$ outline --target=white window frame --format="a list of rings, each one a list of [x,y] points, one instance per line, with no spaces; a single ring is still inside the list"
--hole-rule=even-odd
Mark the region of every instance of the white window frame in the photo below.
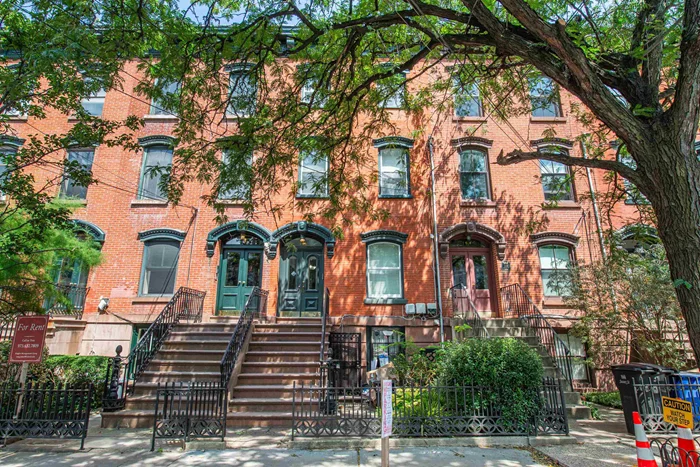
[[[378,158],[379,168],[379,196],[382,198],[411,198],[410,175],[410,151],[408,147],[402,146],[395,146],[388,145],[379,148]],[[401,173],[400,170],[393,171],[385,170],[383,162],[383,150],[399,150],[404,154],[405,168],[403,176],[404,188],[405,192],[402,194],[396,194],[394,193],[390,194],[384,193],[382,192],[389,188],[383,188],[383,175],[386,173]]]
[[[367,299],[403,299],[405,294],[404,287],[404,274],[403,249],[403,245],[399,243],[388,241],[376,241],[367,244],[366,263]],[[372,271],[399,271],[399,282],[400,294],[385,294],[380,296],[372,295],[371,279],[370,279]],[[376,246],[380,246],[383,245],[389,245],[396,248],[398,253],[399,265],[398,267],[380,267],[370,268],[371,250]]]
[[[387,79],[389,81],[381,81],[377,83],[377,89],[381,95],[387,94],[394,88],[393,83],[389,82],[392,78],[397,79],[401,76],[402,81],[397,89],[396,89],[389,95],[382,99],[380,104],[384,109],[395,110],[402,109],[405,107],[407,94],[406,89],[406,82],[408,71],[403,71],[398,73]]]
[[[563,297],[569,295],[558,293],[551,294],[547,292],[548,288],[544,276],[544,271],[552,271],[554,272],[566,270],[570,273],[572,264],[574,260],[573,250],[570,246],[558,243],[547,243],[538,245],[538,258],[540,262],[540,274],[542,285],[543,297]],[[542,264],[542,249],[567,249],[568,259],[567,267],[563,268],[557,268],[557,260],[556,253],[553,253],[554,264],[554,268],[544,268]]]
[[[162,193],[145,193],[144,183],[147,176],[154,178],[148,173],[148,168],[153,166],[148,165],[148,155],[150,150],[165,148],[170,151],[170,163],[168,167],[172,168],[172,161],[174,153],[174,149],[163,144],[153,144],[143,148],[143,156],[142,167],[139,180],[138,195],[137,199],[144,200],[153,200],[166,201],[166,196]]]
[[[239,65],[229,70],[228,100],[227,104],[226,113],[226,117],[243,118],[252,116],[256,112],[258,87],[255,77],[251,72],[252,66],[247,66]],[[237,109],[232,106],[233,102],[232,100],[234,87],[234,84],[242,85],[243,81],[241,78],[247,79],[252,88],[252,95],[249,109]],[[235,76],[239,77],[234,79]]]
[[[70,158],[72,153],[91,153],[92,155],[89,171],[91,172],[94,164],[95,152],[96,152],[94,148],[88,148],[80,147],[78,148],[68,148],[66,156],[66,162]],[[64,175],[63,179],[60,186],[59,193],[59,197],[64,198],[69,198],[66,194],[68,187],[71,183],[72,179],[69,177]],[[71,197],[70,199],[76,199],[85,200],[87,196],[87,191],[88,187],[80,187],[85,189],[85,197],[75,198]]]
[[[101,117],[104,111],[104,107],[107,90],[101,87],[101,89],[87,97],[83,97],[81,100],[81,105],[86,112],[95,117]],[[94,115],[91,113],[89,113],[85,107],[86,104],[101,104],[100,111],[99,115]],[[85,78],[86,81],[90,79]]]
[[[319,198],[324,197],[328,197],[329,186],[328,185],[328,180],[329,160],[328,155],[319,151],[300,151],[299,158],[299,171],[298,178],[299,186],[297,196],[300,197],[308,197],[312,198],[315,197]],[[310,191],[304,191],[304,176],[305,172],[312,172],[312,170],[304,166],[304,161],[307,155],[313,157],[316,161],[324,160],[324,169],[323,176],[325,179],[325,186],[322,192],[314,189],[313,184],[311,184]]]
[[[232,197],[234,196],[226,196],[229,194],[227,193],[222,194],[220,191],[217,195],[217,199],[221,201],[241,201],[250,199],[251,195],[251,187],[249,183],[245,186],[245,180],[239,187],[235,188],[231,188],[229,191],[239,190],[237,191],[245,196]],[[222,157],[221,161],[224,166],[228,164],[228,158],[230,154],[231,150],[223,150],[221,157]],[[246,157],[247,162],[249,166],[252,166],[254,160],[253,157],[253,152],[249,151]]]
[[[455,78],[453,103],[454,107],[454,113],[457,118],[479,118],[484,116],[483,107],[483,103],[479,87],[476,81],[470,84],[468,88],[460,85],[456,82],[458,78]],[[475,101],[478,107],[478,111],[476,115],[469,114],[465,115],[461,115],[458,111],[460,107],[459,99],[464,102]]]
[[[529,81],[529,96],[532,108],[531,112],[531,116],[535,118],[561,118],[563,115],[559,90],[555,82],[549,77],[541,75],[540,77],[534,78]],[[537,101],[546,102],[553,107],[554,115],[534,115],[538,111],[542,111],[547,107],[535,107]],[[544,83],[547,82],[551,85],[552,95],[547,95],[538,91],[541,90],[536,86],[540,83]],[[540,93],[535,94],[536,91]]]
[[[486,150],[478,148],[471,147],[469,148],[463,148],[459,150],[459,176],[460,194],[462,200],[491,200],[491,184],[490,179],[488,154]],[[470,198],[465,196],[464,189],[462,185],[462,174],[477,175],[482,175],[485,177],[486,185],[486,196],[478,198]],[[484,159],[484,171],[472,171],[464,170],[463,161],[463,155],[469,152],[479,153]]]
[[[154,116],[165,116],[169,115],[173,116],[177,116],[177,113],[171,110],[165,108],[161,102],[157,98],[153,97],[149,109],[149,115]],[[176,81],[172,83],[168,83],[168,88],[173,87],[174,85],[174,90],[171,92],[164,89],[160,90],[165,94],[172,95],[178,93],[180,90],[180,83]],[[156,79],[154,82],[154,87],[160,87],[160,80]]]

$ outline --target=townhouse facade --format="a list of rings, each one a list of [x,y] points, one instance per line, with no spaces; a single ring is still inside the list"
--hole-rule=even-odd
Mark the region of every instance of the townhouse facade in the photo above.
[[[408,339],[424,347],[452,337],[455,288],[465,291],[483,319],[504,317],[507,312],[500,289],[517,283],[545,314],[575,356],[586,357],[581,340],[567,333],[576,317],[551,279],[575,261],[594,261],[604,248],[597,235],[604,221],[597,219],[590,194],[605,185],[602,173],[572,170],[559,163],[533,161],[505,167],[495,163],[498,155],[515,149],[566,152],[579,157],[583,150],[577,139],[585,131],[569,110],[575,99],[544,79],[530,85],[533,112],[503,121],[494,114],[492,103],[483,102],[477,88],[456,95],[448,117],[427,111],[421,125],[434,130],[414,139],[416,124],[401,107],[400,100],[386,103],[396,130],[390,134],[378,134],[366,151],[378,160],[374,202],[390,214],[383,220],[369,220],[357,215],[338,239],[327,224],[305,221],[304,212],[294,207],[274,215],[261,206],[249,217],[236,200],[235,188],[223,202],[228,223],[216,223],[216,213],[202,198],[208,187],[189,182],[179,205],[168,204],[149,168],[171,164],[173,152],[173,130],[178,118],[143,99],[134,98],[138,68],[128,64],[121,92],[109,90],[82,101],[85,109],[106,119],[121,120],[133,114],[146,121],[136,136],[143,150],[134,153],[118,147],[69,148],[60,157],[76,160],[90,169],[98,183],[84,189],[65,179],[55,194],[73,199],[76,229],[100,243],[105,262],[90,271],[77,264],[62,264],[56,282],[73,287],[81,319],[55,317],[49,346],[52,353],[114,355],[116,345],[122,345],[126,354],[180,286],[206,291],[204,310],[207,320],[224,319],[240,311],[254,286],[270,292],[265,311],[269,321],[282,316],[318,316],[327,306],[333,328],[362,334],[362,366],[368,370],[392,357],[392,343]],[[30,134],[63,134],[74,123],[68,115],[50,113],[45,119],[11,117],[12,135],[2,136],[2,151],[16,151]],[[326,201],[313,182],[328,169],[328,161],[301,154],[298,170],[288,187],[300,181],[297,196],[320,204]],[[626,206],[613,227],[620,229],[637,221],[633,206]],[[575,378],[584,383],[596,383],[584,364],[576,363]],[[37,171],[37,181],[50,175]]]

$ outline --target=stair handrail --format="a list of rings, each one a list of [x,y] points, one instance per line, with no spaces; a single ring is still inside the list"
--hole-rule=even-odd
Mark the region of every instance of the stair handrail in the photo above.
[[[253,320],[261,313],[267,300],[268,295],[268,291],[260,289],[260,287],[255,286],[249,296],[239,318],[220,363],[220,384],[222,388],[227,388],[237,362],[246,340],[252,327]]]
[[[324,387],[326,380],[327,362],[325,358],[326,348],[326,336],[327,324],[329,313],[330,292],[328,288],[325,288],[322,310],[322,322],[321,339],[319,360],[320,364],[320,386]]]
[[[465,300],[467,307],[463,314],[460,318],[464,320],[472,329],[474,332],[474,336],[478,338],[490,338],[490,335],[484,324],[484,321],[481,317],[472,299],[466,291],[466,287],[462,284],[459,284],[450,288],[450,295],[452,302],[453,315],[457,317],[458,311],[462,311],[462,308],[456,306],[457,304],[456,300]],[[457,290],[464,291],[464,293],[459,295],[455,293]]]
[[[528,327],[534,330],[539,344],[546,349],[554,364],[561,372],[569,387],[573,389],[572,355],[567,345],[557,334],[553,327],[528,295],[519,284],[515,283],[505,286],[500,289],[505,315],[512,314],[525,321]],[[511,310],[514,304],[516,310]]]
[[[199,323],[202,318],[205,292],[186,287],[180,287],[167,303],[161,312],[151,324],[138,341],[128,356],[124,358],[120,356],[122,350],[121,346],[117,346],[117,354],[108,366],[104,386],[104,408],[108,410],[118,410],[124,407],[127,396],[133,388],[133,383],[160,349],[175,324],[183,320]]]

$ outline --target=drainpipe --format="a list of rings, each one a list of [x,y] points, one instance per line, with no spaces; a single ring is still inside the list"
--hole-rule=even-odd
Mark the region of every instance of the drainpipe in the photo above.
[[[597,231],[599,243],[601,250],[602,259],[606,261],[606,253],[599,211],[596,197],[590,168],[586,166],[586,172],[592,203],[593,210]],[[587,149],[583,138],[580,143],[583,158],[587,159]],[[589,135],[583,135],[584,137]]]
[[[441,290],[441,281],[439,265],[438,221],[437,216],[435,182],[433,148],[433,137],[429,135],[428,142],[428,148],[430,165],[431,183],[431,197],[433,224],[433,251],[435,287],[437,300],[437,306],[439,315],[440,337],[440,342],[444,344],[444,329],[443,310]]]

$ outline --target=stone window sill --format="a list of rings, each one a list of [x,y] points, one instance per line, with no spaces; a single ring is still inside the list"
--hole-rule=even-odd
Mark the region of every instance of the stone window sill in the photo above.
[[[168,200],[162,200],[136,199],[131,201],[130,206],[133,207],[168,207]]]
[[[398,200],[402,200],[411,199],[414,197],[411,195],[379,195],[378,198],[384,200],[393,200],[391,199]]]
[[[453,116],[452,121],[456,123],[482,123],[487,121],[487,117],[485,116]]]
[[[28,116],[24,115],[19,115],[21,116],[8,116],[7,119],[10,122],[25,122],[28,120]]]
[[[170,115],[146,114],[148,115],[144,115],[143,119],[146,121],[170,121],[170,122],[179,120],[179,117],[176,115]]]
[[[228,206],[241,206],[245,204],[247,200],[237,199],[218,199],[215,201],[215,205]]]
[[[565,117],[540,117],[530,116],[530,121],[533,123],[563,123],[567,122],[567,118]]]
[[[498,204],[494,201],[490,200],[460,200],[460,206],[464,207],[477,208],[496,208]]]
[[[581,209],[581,205],[577,201],[569,200],[562,200],[552,204],[547,204],[550,202],[546,202],[543,206],[544,209],[549,209],[553,210],[560,209]]]
[[[548,308],[556,307],[557,308],[572,308],[566,304],[564,297],[558,296],[553,296],[549,297],[543,297],[543,307]]]
[[[402,305],[408,303],[407,299],[401,298],[364,298],[364,305]]]
[[[132,299],[132,304],[167,304],[171,299],[173,295],[165,295],[161,296],[142,296],[136,297]]]

